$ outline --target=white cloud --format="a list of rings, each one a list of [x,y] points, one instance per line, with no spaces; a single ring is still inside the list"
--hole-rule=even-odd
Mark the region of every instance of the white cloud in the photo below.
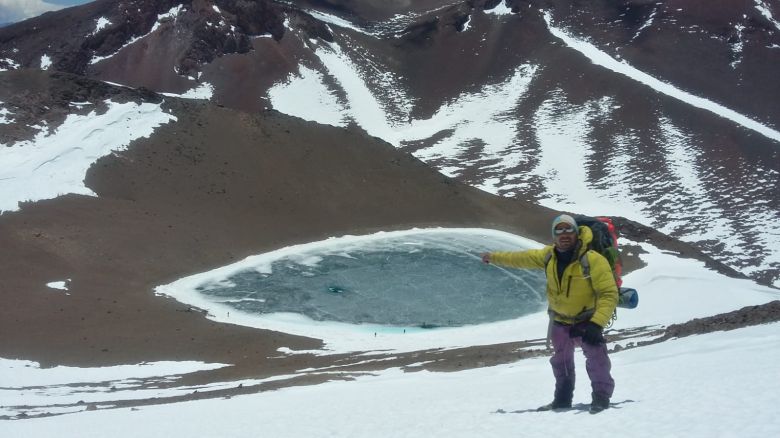
[[[65,6],[50,3],[40,0],[0,0],[0,22],[9,23],[19,21],[39,15],[45,12],[62,9]]]

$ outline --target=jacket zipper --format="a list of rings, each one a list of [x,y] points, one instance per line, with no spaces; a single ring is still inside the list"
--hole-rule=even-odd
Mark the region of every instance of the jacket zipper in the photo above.
[[[562,285],[558,279],[557,270],[557,260],[553,259],[554,263],[550,263],[555,266],[554,271],[554,278],[555,278],[559,293],[562,293]],[[566,297],[569,298],[570,296],[570,292],[571,280],[573,276],[571,274],[568,276],[568,280],[566,292]],[[570,262],[566,269],[568,269],[575,262],[574,261]],[[575,259],[579,261],[579,258]]]

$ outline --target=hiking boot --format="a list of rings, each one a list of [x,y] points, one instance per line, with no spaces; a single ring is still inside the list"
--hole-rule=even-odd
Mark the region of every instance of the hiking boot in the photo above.
[[[592,402],[589,411],[591,414],[595,414],[609,408],[610,404],[609,398],[595,393],[592,396]]]
[[[537,409],[538,412],[548,411],[552,411],[568,409],[572,407],[572,404],[570,400],[563,400],[555,399],[550,403],[542,406]]]

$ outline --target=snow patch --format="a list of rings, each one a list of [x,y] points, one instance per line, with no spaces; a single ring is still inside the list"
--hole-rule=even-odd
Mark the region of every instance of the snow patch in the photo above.
[[[468,30],[469,30],[471,23],[472,19],[472,15],[468,15],[466,21],[463,26],[463,30],[462,31],[464,32]]]
[[[160,93],[166,96],[182,98],[189,99],[198,99],[209,100],[213,97],[214,91],[214,86],[206,82],[204,82],[195,88],[191,89],[186,92],[182,94],[166,93]]]
[[[41,56],[40,65],[41,70],[48,70],[50,66],[51,68],[52,62],[51,58],[47,55],[45,54]]]
[[[430,161],[445,158],[458,158],[458,167],[462,168],[480,161],[495,160],[501,168],[511,169],[519,165],[524,156],[512,150],[521,127],[512,113],[520,103],[536,73],[537,67],[526,65],[518,68],[505,81],[485,86],[477,93],[463,93],[451,102],[441,107],[430,119],[412,121],[405,141],[428,138],[446,130],[451,130],[451,134],[429,147],[418,150],[413,154],[423,160]],[[468,147],[477,142],[481,145],[480,151],[475,158],[469,160],[462,156]],[[482,190],[494,190],[497,188],[481,185]]]
[[[539,163],[531,173],[545,181],[546,195],[539,201],[542,205],[567,211],[581,211],[586,214],[597,211],[608,213],[614,208],[613,204],[591,188],[587,171],[587,166],[583,166],[583,162],[588,162],[593,152],[587,141],[591,127],[589,121],[594,118],[603,118],[605,114],[599,114],[601,106],[597,101],[578,107],[571,107],[559,97],[553,97],[542,104],[534,117],[533,125],[536,126],[537,139],[541,148]]]
[[[33,140],[19,142],[0,149],[0,179],[3,183],[0,187],[0,212],[19,210],[21,202],[48,199],[70,193],[95,196],[94,192],[85,186],[83,181],[88,168],[101,157],[126,149],[133,140],[149,136],[158,125],[177,120],[174,116],[163,111],[160,105],[148,103],[117,103],[107,100],[108,111],[99,115],[93,111],[86,115],[70,114],[54,133],[40,132]]]
[[[613,153],[610,164],[603,173],[594,175],[588,171],[600,163],[589,140],[591,127],[598,126],[598,121],[610,119],[615,108],[609,99],[577,105],[568,104],[562,96],[554,96],[542,103],[533,120],[540,150],[530,147],[529,151],[536,152],[537,162],[524,172],[515,186],[523,187],[537,179],[542,180],[544,192],[539,199],[540,204],[556,210],[575,211],[591,215],[602,214],[625,217],[649,225],[689,243],[709,245],[718,241],[718,256],[729,260],[731,265],[746,274],[768,269],[780,262],[780,230],[764,227],[765,223],[775,223],[777,214],[758,201],[741,202],[734,195],[749,197],[753,191],[759,191],[780,177],[771,169],[752,169],[743,176],[741,187],[723,186],[716,171],[701,168],[702,152],[694,137],[665,117],[659,118],[660,136],[658,140],[663,158],[646,178],[638,178],[634,169],[641,165],[642,151],[635,150],[639,140],[630,132],[614,136],[611,140]],[[707,189],[706,179],[709,184],[720,184],[723,188],[717,191]],[[512,189],[511,183],[498,186],[502,190]],[[560,157],[578,157],[572,161]],[[761,233],[752,233],[752,229],[761,229]],[[737,212],[727,214],[726,208]]]
[[[102,16],[95,20],[96,24],[95,28],[92,33],[89,34],[89,36],[93,36],[100,32],[103,29],[112,24],[113,24],[110,20]]]
[[[51,368],[43,368],[36,362],[0,358],[0,374],[8,376],[12,375],[14,379],[6,381],[0,377],[0,416],[55,414],[71,413],[85,411],[88,404],[100,403],[105,406],[112,406],[119,401],[166,396],[184,395],[191,392],[195,389],[204,390],[204,386],[192,387],[187,386],[162,389],[178,381],[184,374],[221,368],[230,365],[217,363],[206,363],[193,361],[171,362],[157,362],[94,368],[59,366]],[[227,385],[214,384],[208,385],[208,389],[216,389]]]
[[[483,11],[487,14],[496,15],[512,15],[512,9],[508,6],[504,0],[503,0],[497,5],[493,9],[485,10]]]
[[[0,363],[4,369],[15,369],[13,382],[4,382],[0,386],[17,388],[44,385],[74,385],[89,382],[97,383],[122,379],[139,379],[160,376],[179,375],[198,371],[218,369],[230,365],[218,363],[207,363],[191,361],[185,361],[143,362],[138,364],[93,368],[58,366],[47,368],[42,368],[39,363],[33,361],[6,359],[0,358]],[[86,374],[85,370],[90,370]]]
[[[343,127],[347,125],[346,110],[336,95],[324,82],[324,78],[322,74],[301,64],[297,75],[293,74],[284,82],[275,85],[268,90],[268,96],[275,110],[322,124]]]
[[[0,71],[16,70],[20,68],[20,66],[17,62],[12,59],[8,58],[5,58],[0,60],[0,62],[4,63],[8,68],[6,68],[0,65]]]
[[[635,40],[641,33],[643,30],[652,26],[653,22],[658,11],[658,8],[655,8],[651,14],[648,18],[636,32],[632,38],[631,37],[631,41]]]
[[[149,33],[152,33],[157,30],[163,21],[170,19],[175,19],[179,16],[182,11],[184,6],[183,4],[179,4],[179,5],[172,7],[167,13],[159,14],[157,20],[153,26]]]
[[[768,2],[763,0],[756,0],[755,6],[757,10],[773,24],[776,29],[780,32],[780,23],[774,17],[769,6]]]
[[[454,129],[453,133],[427,150],[418,152],[418,157],[442,156],[444,150],[458,150],[467,141],[478,138],[486,143],[484,149],[486,154],[502,154],[502,159],[508,159],[500,152],[511,146],[517,131],[516,122],[512,121],[511,111],[515,108],[535,73],[536,67],[529,65],[518,67],[506,81],[486,86],[483,90],[473,93],[464,93],[450,103],[443,106],[429,119],[403,121],[412,107],[405,93],[396,87],[387,96],[398,96],[393,99],[401,114],[393,115],[369,89],[360,70],[337,45],[314,51],[325,67],[346,93],[348,105],[345,109],[347,116],[372,135],[379,137],[398,147],[404,142],[426,139],[440,132]],[[309,90],[301,89],[300,94],[311,94]],[[279,99],[272,99],[275,108]],[[292,111],[291,115],[305,116]],[[486,123],[491,129],[485,129]]]
[[[8,116],[14,114],[6,108],[4,107],[0,107],[0,124],[9,124],[14,122],[14,118],[9,118]],[[3,104],[2,100],[1,102],[0,100],[0,104]],[[4,146],[1,143],[0,146]]]
[[[743,33],[745,27],[742,23],[735,25],[735,30],[737,38],[737,42],[730,44],[731,49],[734,60],[730,64],[730,68],[736,68],[741,61],[743,48],[744,48]]]
[[[66,291],[70,289],[69,288],[70,279],[66,279],[68,280],[56,281],[50,282],[45,285],[50,288],[55,289]]]
[[[334,15],[328,14],[314,10],[309,9],[304,12],[309,14],[315,18],[321,21],[338,27],[343,28],[349,29],[360,33],[370,35],[370,33],[356,25],[346,20],[341,18]]]

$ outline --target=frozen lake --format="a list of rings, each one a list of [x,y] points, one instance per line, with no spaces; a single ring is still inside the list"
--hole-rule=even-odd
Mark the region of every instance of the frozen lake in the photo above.
[[[245,313],[264,314],[283,312],[299,313],[314,320],[427,328],[492,322],[510,319],[537,311],[543,306],[544,277],[541,271],[516,270],[512,272],[479,263],[478,253],[491,248],[507,248],[513,245],[494,239],[462,233],[437,233],[397,236],[350,243],[334,241],[331,245],[284,256],[255,268],[250,268],[196,287],[197,291],[211,301],[219,302]]]
[[[478,254],[485,251],[526,249],[541,246],[536,242],[503,232],[481,229],[416,229],[397,232],[385,232],[364,236],[347,236],[290,247],[250,257],[237,263],[185,278],[157,288],[158,293],[209,311],[218,320],[293,333],[311,333],[294,326],[335,326],[382,333],[410,333],[433,328],[451,328],[507,321],[542,311],[546,305],[544,293],[544,273],[540,270],[510,270],[482,263]]]

